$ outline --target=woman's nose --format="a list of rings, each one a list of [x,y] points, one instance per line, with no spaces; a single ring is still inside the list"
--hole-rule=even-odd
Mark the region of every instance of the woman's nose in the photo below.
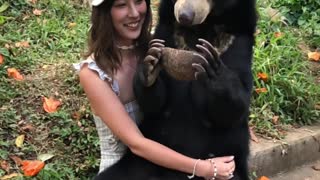
[[[128,16],[131,17],[135,17],[139,16],[139,13],[137,7],[135,5],[131,5],[129,9],[129,12]]]

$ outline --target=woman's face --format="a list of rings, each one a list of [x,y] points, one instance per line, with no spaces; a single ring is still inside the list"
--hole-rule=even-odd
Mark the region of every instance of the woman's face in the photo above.
[[[113,5],[111,9],[111,15],[116,37],[115,38],[116,41],[118,45],[131,45],[135,39],[137,39],[140,35],[143,23],[144,23],[146,12],[147,14],[147,8],[145,0],[115,0]]]

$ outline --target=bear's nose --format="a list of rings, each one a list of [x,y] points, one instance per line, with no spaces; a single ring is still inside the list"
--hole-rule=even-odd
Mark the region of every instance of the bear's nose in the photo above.
[[[185,10],[181,12],[179,16],[179,23],[183,25],[192,25],[192,24],[195,14],[192,10]]]

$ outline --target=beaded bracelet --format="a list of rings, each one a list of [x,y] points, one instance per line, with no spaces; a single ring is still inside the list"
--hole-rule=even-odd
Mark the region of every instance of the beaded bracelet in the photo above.
[[[213,166],[213,168],[214,172],[213,170],[214,174],[212,178],[211,179],[211,180],[215,180],[217,175],[217,171],[218,171],[215,163],[213,159],[208,160],[210,161]]]
[[[187,175],[188,179],[190,179],[194,178],[196,172],[196,168],[198,163],[201,159],[197,159],[195,163],[193,169],[193,171],[192,175],[188,175],[188,177]]]

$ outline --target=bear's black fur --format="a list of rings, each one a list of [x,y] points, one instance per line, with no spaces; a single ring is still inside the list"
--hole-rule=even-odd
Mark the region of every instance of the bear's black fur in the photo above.
[[[204,159],[216,156],[235,155],[236,168],[233,179],[249,180],[247,160],[249,152],[249,143],[248,120],[250,97],[252,86],[252,78],[251,65],[254,41],[254,34],[256,22],[255,0],[211,0],[214,5],[204,22],[197,25],[187,26],[182,26],[178,24],[174,14],[174,6],[175,0],[161,0],[159,12],[159,20],[154,37],[166,40],[166,45],[175,48],[196,50],[195,46],[200,38],[206,39],[219,50],[221,60],[223,64],[214,70],[214,78],[191,81],[178,81],[170,77],[165,71],[161,71],[155,83],[150,87],[144,87],[141,79],[137,75],[134,87],[136,97],[144,114],[144,120],[139,128],[145,136],[169,147],[178,152],[191,157]],[[161,167],[153,164],[135,155],[128,151],[120,161],[97,176],[96,179],[119,180],[171,180],[187,179],[186,174]],[[195,179],[203,179],[196,176]]]

